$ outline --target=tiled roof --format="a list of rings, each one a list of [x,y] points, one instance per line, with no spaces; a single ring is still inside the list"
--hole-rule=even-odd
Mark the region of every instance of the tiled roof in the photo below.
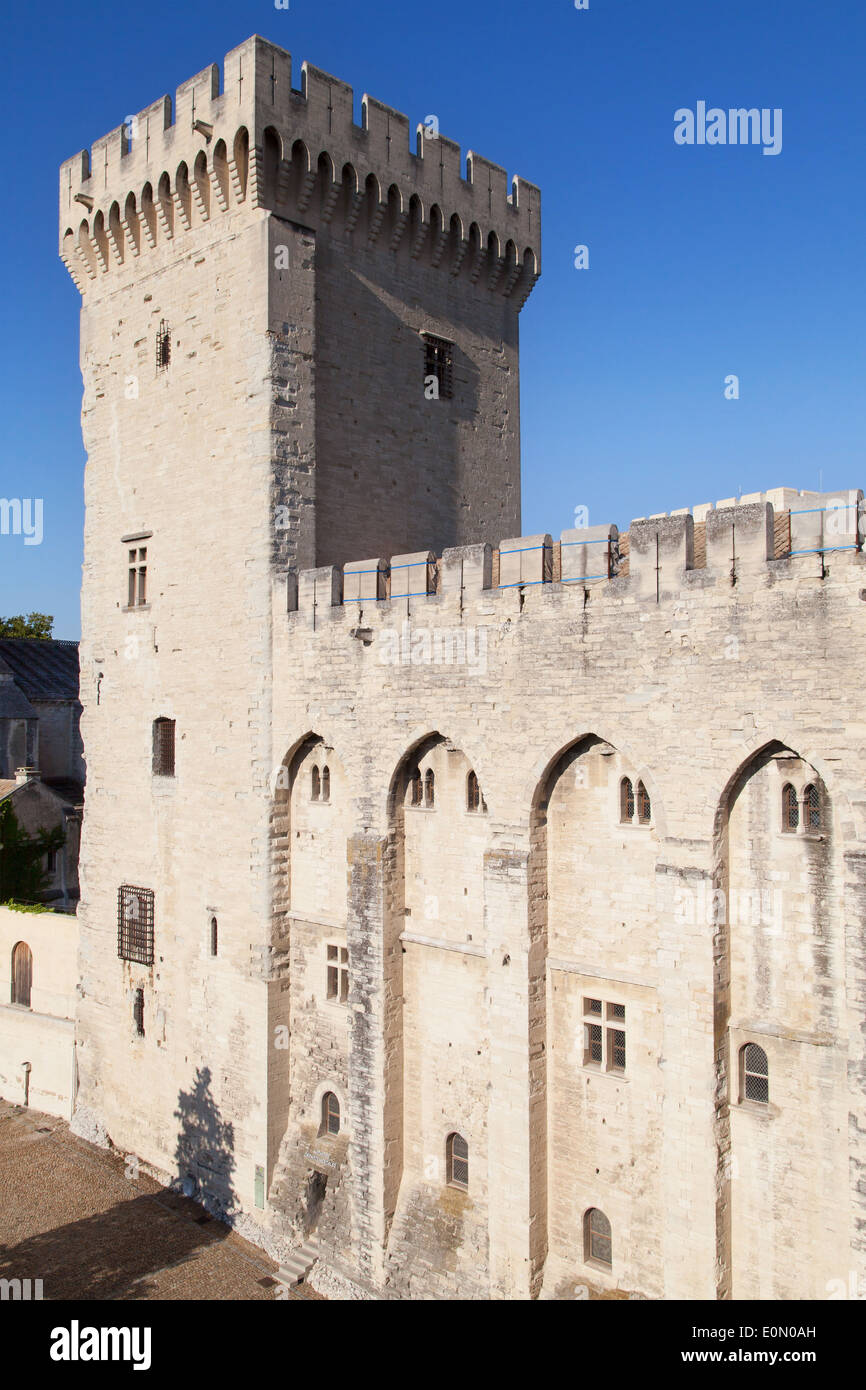
[[[78,699],[79,675],[78,642],[49,639],[22,638],[0,639],[0,660],[12,673],[16,683],[29,699],[59,699],[74,700]]]

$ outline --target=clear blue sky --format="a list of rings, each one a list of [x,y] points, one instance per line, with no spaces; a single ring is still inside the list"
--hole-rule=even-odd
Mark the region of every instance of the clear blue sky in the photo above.
[[[354,85],[357,113],[365,90],[418,121],[436,113],[443,133],[542,186],[545,271],[521,318],[524,532],[560,531],[585,504],[592,522],[615,521],[779,485],[839,488],[864,484],[864,167],[866,12],[860,0],[727,0],[595,0],[582,12],[569,0],[446,0],[414,4],[391,0],[291,0],[290,8],[238,1],[61,4],[50,0],[6,14],[7,61],[3,85],[7,199],[0,237],[5,329],[0,342],[4,388],[0,496],[44,498],[44,542],[26,548],[21,537],[0,536],[0,615],[38,609],[55,615],[55,636],[77,637],[83,513],[77,292],[56,256],[58,164],[256,32],[289,50]],[[765,157],[759,147],[675,145],[674,112],[703,100],[710,106],[783,109],[783,152]],[[590,269],[574,269],[575,245],[589,246]],[[740,400],[725,400],[725,376],[740,378]]]

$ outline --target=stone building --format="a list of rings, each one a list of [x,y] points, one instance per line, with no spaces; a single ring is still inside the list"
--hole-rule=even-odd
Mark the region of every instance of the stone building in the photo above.
[[[60,251],[82,295],[83,430],[87,451],[81,690],[89,785],[82,846],[76,1127],[193,1189],[333,1294],[377,1298],[570,1298],[615,1290],[651,1298],[817,1298],[865,1266],[866,813],[860,636],[866,622],[860,491],[824,497],[785,489],[616,526],[520,537],[517,316],[540,272],[540,193],[496,166],[420,129],[411,153],[407,118],[365,96],[356,126],[350,88],[305,63],[295,90],[289,54],[255,37],[61,167]]]
[[[9,805],[21,830],[31,838],[41,831],[62,830],[63,844],[46,854],[42,866],[45,884],[39,894],[40,901],[52,902],[68,912],[78,899],[78,854],[85,774],[78,693],[78,643],[51,639],[0,639],[0,803]],[[9,887],[4,880],[3,846],[0,842],[0,900]]]

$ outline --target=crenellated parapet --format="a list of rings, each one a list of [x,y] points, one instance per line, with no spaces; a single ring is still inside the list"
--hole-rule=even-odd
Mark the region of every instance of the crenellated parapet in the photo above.
[[[192,229],[236,211],[264,209],[364,248],[408,257],[506,298],[519,310],[541,272],[540,192],[536,186],[515,177],[509,190],[506,170],[469,151],[464,169],[460,146],[422,123],[411,132],[409,118],[365,94],[361,104],[361,125],[355,124],[353,88],[305,62],[301,65],[299,90],[292,86],[292,55],[255,35],[226,56],[222,71],[215,63],[180,85],[173,100],[165,95],[60,166],[60,255],[81,291],[126,263],[178,239]]]
[[[431,552],[376,558],[280,576],[285,588],[285,610],[313,620],[325,610],[348,609],[355,614],[379,604],[400,604],[405,609],[416,601],[456,594],[462,599],[510,590],[526,591],[540,587],[573,588],[599,599],[608,593],[617,598],[656,603],[708,586],[724,586],[734,591],[773,573],[776,579],[807,576],[824,578],[832,561],[862,556],[866,510],[861,489],[822,493],[782,489],[637,519],[623,535],[613,523],[563,531],[556,543],[548,533],[505,539],[496,546],[481,544],[447,550],[438,558]]]

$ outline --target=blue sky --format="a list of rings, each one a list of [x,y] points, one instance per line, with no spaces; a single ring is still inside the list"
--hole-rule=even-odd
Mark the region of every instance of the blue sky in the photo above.
[[[357,114],[364,91],[420,120],[437,114],[442,133],[542,186],[545,270],[521,318],[524,532],[559,531],[586,505],[592,522],[614,521],[624,529],[632,517],[777,486],[840,488],[864,484],[864,85],[866,10],[853,0],[833,5],[782,0],[592,0],[579,12],[571,0],[459,0],[414,5],[376,0],[290,0],[290,9],[236,0],[71,6],[52,2],[17,8],[2,92],[7,153],[7,204],[0,235],[5,327],[0,343],[4,392],[0,496],[44,498],[44,540],[37,546],[0,534],[0,615],[39,609],[55,615],[55,636],[77,638],[83,512],[77,293],[55,253],[58,164],[256,32],[286,48],[354,85]],[[675,145],[673,112],[702,100],[715,107],[782,108],[783,146],[779,156],[764,156],[760,147]],[[589,247],[589,270],[573,267],[577,244]],[[725,399],[727,375],[739,376],[740,399]]]

